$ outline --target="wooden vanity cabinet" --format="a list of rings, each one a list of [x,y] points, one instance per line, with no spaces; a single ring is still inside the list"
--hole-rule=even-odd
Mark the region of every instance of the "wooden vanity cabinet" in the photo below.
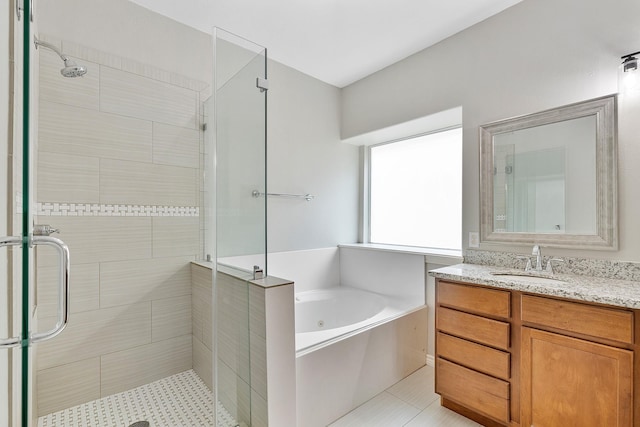
[[[599,427],[604,426],[633,427],[634,352],[633,347],[634,313],[631,311],[530,295],[522,295],[522,317],[521,378],[520,383],[522,426],[564,426]]]
[[[603,426],[632,427],[635,419],[640,420],[640,357],[636,329],[640,328],[637,310],[618,308],[492,288],[438,279],[436,283],[436,392],[441,394],[441,404],[486,426],[564,426],[599,427]]]
[[[438,280],[436,295],[436,392],[442,396],[442,405],[458,412],[484,425],[508,425],[512,417],[512,393],[511,380],[512,374],[511,345],[512,341],[511,314],[511,292]]]
[[[633,387],[633,351],[626,350],[526,327],[523,327],[521,392],[522,426],[563,426],[600,427],[605,426],[632,427],[633,407],[632,391]]]

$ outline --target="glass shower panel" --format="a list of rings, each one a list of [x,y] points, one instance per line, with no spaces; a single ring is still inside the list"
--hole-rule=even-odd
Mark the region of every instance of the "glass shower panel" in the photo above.
[[[264,195],[266,187],[266,91],[258,87],[259,79],[266,80],[266,50],[258,46],[220,30],[216,30],[215,60],[216,68],[215,117],[216,155],[216,257],[218,264],[235,267],[241,276],[252,275],[254,264],[266,272],[266,199]]]
[[[214,118],[215,132],[211,132],[213,160],[210,164],[210,188],[215,188],[210,207],[213,213],[211,239],[205,246],[214,253],[215,267],[214,276],[215,350],[214,364],[216,397],[218,402],[217,426],[227,426],[230,418],[234,425],[251,425],[256,412],[252,409],[251,362],[249,323],[249,281],[257,277],[255,270],[266,270],[266,49],[219,29],[214,29],[215,89],[213,105],[209,102],[207,106],[214,111],[207,116]]]

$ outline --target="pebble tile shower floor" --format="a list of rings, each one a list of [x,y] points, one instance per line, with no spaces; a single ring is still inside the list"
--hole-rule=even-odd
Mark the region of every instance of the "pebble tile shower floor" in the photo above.
[[[102,398],[41,417],[38,421],[38,427],[126,427],[138,421],[149,421],[151,427],[213,427],[213,417],[211,413],[213,397],[211,392],[192,369],[134,389]],[[222,405],[218,404],[218,426],[233,427],[239,426]]]

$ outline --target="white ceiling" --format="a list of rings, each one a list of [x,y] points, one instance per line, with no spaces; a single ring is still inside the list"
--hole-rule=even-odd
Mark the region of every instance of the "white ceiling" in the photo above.
[[[216,26],[241,36],[268,48],[268,57],[338,87],[343,87],[436,43],[521,1],[515,0],[268,0],[130,0],[142,6],[208,33]]]

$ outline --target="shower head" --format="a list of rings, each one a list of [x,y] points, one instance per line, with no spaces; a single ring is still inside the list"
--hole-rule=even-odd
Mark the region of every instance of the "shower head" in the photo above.
[[[78,65],[72,60],[64,54],[55,46],[49,43],[42,41],[37,38],[34,38],[34,42],[36,49],[40,46],[47,48],[57,53],[64,62],[65,67],[61,69],[60,73],[65,77],[77,77],[86,74],[87,70],[86,66]]]
[[[61,74],[65,77],[76,77],[84,75],[87,71],[86,67],[82,65],[78,65],[73,61],[69,59],[64,60],[65,67],[60,70]]]

